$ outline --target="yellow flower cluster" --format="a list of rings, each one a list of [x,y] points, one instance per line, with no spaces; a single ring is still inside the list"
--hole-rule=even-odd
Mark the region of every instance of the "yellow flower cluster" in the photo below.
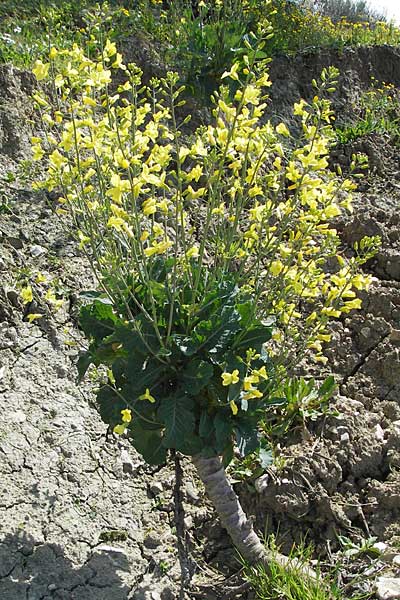
[[[222,86],[215,99],[214,122],[183,141],[178,121],[179,93],[177,75],[169,73],[164,81],[153,81],[152,86],[141,95],[140,70],[134,65],[124,66],[114,43],[107,42],[100,61],[91,60],[76,46],[70,51],[52,52],[54,81],[60,97],[59,106],[55,110],[43,95],[36,94],[35,99],[47,129],[46,140],[33,139],[33,156],[38,160],[48,159],[47,188],[60,190],[60,212],[70,212],[78,226],[80,244],[110,295],[125,288],[134,296],[130,281],[149,287],[153,266],[160,257],[175,259],[171,285],[171,298],[178,292],[174,287],[182,278],[193,285],[193,304],[197,303],[199,269],[214,265],[209,285],[218,280],[219,273],[237,272],[238,286],[253,296],[258,313],[274,316],[276,325],[275,339],[292,352],[305,343],[314,352],[316,360],[323,360],[321,345],[328,320],[360,306],[353,290],[367,287],[370,279],[357,273],[358,263],[341,258],[336,230],[329,225],[329,220],[350,209],[353,183],[337,179],[327,168],[332,118],[329,102],[316,96],[309,104],[302,100],[295,105],[294,112],[302,127],[302,137],[295,149],[285,141],[292,136],[285,122],[274,126],[264,116],[266,105],[265,89],[270,85],[267,69],[257,70],[251,56],[244,56],[242,65],[236,64],[222,76],[235,82],[237,90],[232,100],[228,87]],[[112,94],[108,91],[114,69],[125,71],[127,80]],[[334,277],[322,267],[335,256],[343,263]],[[331,89],[336,71],[323,73],[322,88]],[[39,79],[45,79],[50,72],[46,64],[38,63],[34,71]],[[244,382],[246,395],[251,399],[255,380]],[[151,296],[150,305],[144,309],[154,316],[157,309],[155,297]],[[238,374],[224,373],[224,385],[231,385]]]

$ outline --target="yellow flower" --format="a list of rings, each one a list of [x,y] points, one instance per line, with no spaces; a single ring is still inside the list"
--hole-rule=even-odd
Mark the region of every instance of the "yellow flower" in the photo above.
[[[238,412],[238,408],[234,401],[232,401],[234,400],[230,401],[230,407],[233,414],[234,415],[236,415]]]
[[[187,192],[187,197],[192,200],[197,199],[203,196],[205,192],[205,187],[202,187],[195,191],[191,186],[192,185],[188,185]]]
[[[53,166],[57,169],[60,169],[66,162],[66,160],[64,156],[56,149],[50,155],[49,160],[52,166]]]
[[[290,137],[290,133],[288,129],[284,123],[281,123],[276,126],[276,131],[277,133],[286,137]]]
[[[186,257],[189,258],[197,258],[199,255],[199,251],[198,247],[194,246],[193,245],[186,253]]]
[[[111,178],[110,182],[112,187],[108,191],[107,189],[106,195],[112,198],[114,202],[121,203],[122,195],[123,192],[127,192],[131,189],[129,180],[122,180],[119,175],[114,173]]]
[[[122,231],[124,230],[125,220],[120,217],[113,216],[108,219],[107,226],[115,229],[118,231]]]
[[[121,435],[126,431],[127,425],[123,423],[123,424],[116,425],[113,429],[113,432],[119,435]]]
[[[32,158],[34,161],[38,161],[41,160],[44,155],[44,152],[42,148],[39,144],[32,146]]]
[[[23,302],[23,304],[27,304],[33,301],[33,294],[32,289],[30,285],[28,285],[28,286],[22,289],[20,294]]]
[[[150,257],[155,254],[162,254],[168,250],[168,249],[172,244],[173,243],[168,240],[153,244],[152,246],[145,249],[144,252],[145,256]]]
[[[264,395],[260,391],[256,389],[253,389],[248,391],[243,395],[243,399],[246,400],[248,400],[256,398],[260,398]]]
[[[143,213],[147,216],[149,216],[155,214],[157,210],[157,204],[155,199],[153,198],[147,198],[143,203],[142,207]]]
[[[34,320],[39,319],[43,317],[43,314],[39,313],[32,313],[27,315],[27,319],[28,319],[31,324]]]
[[[156,401],[154,397],[150,394],[149,388],[146,388],[146,389],[145,393],[140,396],[139,395],[139,400],[147,400],[152,403],[155,403]]]
[[[239,80],[238,71],[240,64],[237,62],[233,64],[230,70],[231,71],[225,71],[221,77],[221,79],[228,77],[234,80],[238,81]]]
[[[32,70],[38,81],[45,79],[47,76],[49,71],[50,63],[44,63],[40,60],[36,60],[34,68]]]
[[[253,375],[256,375],[264,379],[268,379],[268,375],[266,371],[266,367],[264,366],[261,367],[261,368],[257,370],[253,370]]]
[[[253,372],[253,374],[244,378],[243,389],[246,391],[253,389],[252,386],[253,383],[257,383],[259,382],[259,378],[256,373],[257,372]]]
[[[239,382],[239,371],[240,370],[236,369],[231,373],[227,372],[222,373],[221,375],[222,381],[223,379],[222,385],[224,386],[228,386],[232,384],[235,384]]]
[[[123,409],[125,410],[121,410],[122,420],[125,423],[130,423],[132,419],[131,410],[129,409]]]
[[[279,275],[283,269],[284,267],[283,263],[281,261],[277,260],[278,261],[273,261],[270,263],[270,267],[269,270],[273,277],[274,276],[275,277]]]

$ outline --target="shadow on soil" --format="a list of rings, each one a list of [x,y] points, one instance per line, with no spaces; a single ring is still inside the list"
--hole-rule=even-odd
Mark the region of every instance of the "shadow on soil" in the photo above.
[[[130,590],[118,576],[117,571],[129,571],[128,562],[124,554],[107,549],[93,552],[81,567],[77,567],[65,556],[63,548],[59,544],[37,542],[33,537],[21,532],[0,537],[0,600],[127,600]]]

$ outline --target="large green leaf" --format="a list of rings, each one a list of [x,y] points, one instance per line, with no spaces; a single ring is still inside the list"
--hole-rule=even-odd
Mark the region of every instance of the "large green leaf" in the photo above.
[[[193,435],[195,423],[195,418],[193,412],[193,400],[181,391],[162,400],[161,405],[158,411],[158,418],[164,423],[166,430],[165,429],[164,446],[178,449],[185,444],[185,439]]]
[[[231,441],[232,437],[232,423],[229,417],[225,414],[221,413],[217,413],[214,419],[214,424],[216,435],[216,445],[215,449],[217,454],[222,454]]]
[[[150,359],[141,364],[139,357],[130,357],[127,370],[127,378],[130,388],[130,393],[134,396],[142,395],[146,391],[147,387],[151,392],[165,379],[166,373],[166,365],[155,358]]]
[[[97,300],[89,305],[83,306],[80,311],[79,321],[80,325],[88,339],[92,339],[99,341],[113,333],[116,323],[121,320],[114,314],[112,306]]]
[[[104,385],[98,390],[96,397],[96,401],[101,418],[107,424],[113,426],[121,422],[121,410],[127,408],[126,403],[122,398],[113,388],[108,385]]]
[[[161,429],[153,430],[144,429],[139,421],[134,419],[131,428],[132,436],[130,437],[130,441],[136,449],[143,457],[147,463],[157,465],[164,463],[166,460],[167,451],[163,443],[163,437]]]
[[[199,428],[199,435],[209,443],[211,438],[215,432],[214,425],[214,421],[212,416],[208,414],[207,410],[203,410],[200,415]]]
[[[190,395],[196,395],[205,387],[213,375],[214,370],[211,364],[202,360],[192,360],[182,374],[182,386],[186,393]]]
[[[224,306],[220,313],[212,316],[210,320],[200,322],[195,329],[195,333],[203,340],[201,346],[205,350],[210,354],[217,357],[222,355],[224,351],[234,339],[236,333],[241,329],[240,322],[240,314],[231,306]]]
[[[251,422],[246,423],[244,420],[235,427],[236,439],[236,443],[241,456],[245,456],[256,450],[259,446],[259,437],[257,429],[256,424]]]
[[[200,343],[191,337],[179,334],[176,334],[171,336],[175,344],[184,355],[188,357],[193,356],[197,351],[200,345]]]
[[[270,340],[272,335],[272,331],[271,327],[263,326],[264,325],[259,325],[250,329],[242,336],[241,335],[234,347],[238,349],[241,348],[247,349],[252,348],[260,352],[263,344]]]
[[[92,363],[93,361],[93,356],[91,352],[90,351],[85,351],[81,353],[76,364],[78,372],[78,382],[81,382],[87,370]]]

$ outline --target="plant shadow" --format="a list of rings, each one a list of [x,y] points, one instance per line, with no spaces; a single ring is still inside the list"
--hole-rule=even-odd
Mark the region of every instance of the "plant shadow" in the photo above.
[[[118,571],[129,571],[129,563],[123,552],[111,551],[110,547],[98,551],[94,550],[82,566],[76,566],[66,555],[60,544],[38,542],[33,536],[24,532],[17,532],[0,537],[0,600],[30,600],[37,599],[48,600],[52,599],[63,600],[127,600],[130,590],[119,576]]]

